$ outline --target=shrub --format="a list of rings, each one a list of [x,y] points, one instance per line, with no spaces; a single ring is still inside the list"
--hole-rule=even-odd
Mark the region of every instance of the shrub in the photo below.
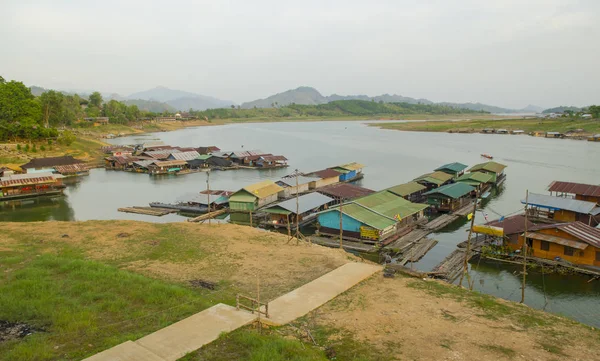
[[[30,149],[29,144],[26,144],[24,148],[24,150],[25,152],[29,152]]]
[[[40,148],[41,151],[45,151],[46,149],[44,145],[41,145]]]
[[[21,151],[21,145],[19,144],[17,144],[16,149],[19,151]]]

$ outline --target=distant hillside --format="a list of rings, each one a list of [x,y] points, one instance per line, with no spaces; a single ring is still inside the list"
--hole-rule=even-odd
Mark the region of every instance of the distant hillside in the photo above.
[[[129,99],[122,102],[128,105],[136,105],[140,110],[158,113],[168,112],[172,113],[178,110],[166,103],[156,101],[137,99]]]
[[[227,107],[235,103],[228,100],[223,100],[212,97],[206,96],[184,91],[171,89],[160,86],[149,90],[134,93],[128,96],[127,99],[137,99],[157,101],[166,103],[178,110],[187,110],[191,109],[198,110],[203,110],[213,108]]]
[[[583,111],[582,110],[583,108],[576,107],[572,106],[561,106],[557,107],[546,109],[542,111],[543,114],[556,113],[562,113],[568,110],[575,112]]]
[[[315,88],[303,86],[298,88],[279,93],[266,98],[244,103],[240,106],[245,109],[255,108],[270,108],[274,106],[280,107],[291,104],[308,105],[314,105],[323,104],[335,101],[346,100],[358,100],[388,103],[427,104],[435,104],[457,108],[467,109],[475,111],[481,111],[493,113],[540,112],[542,108],[530,105],[522,109],[510,109],[479,103],[453,103],[449,102],[435,103],[427,99],[422,98],[418,99],[395,94],[385,94],[372,97],[365,95],[342,95],[334,94],[330,96],[324,96]]]

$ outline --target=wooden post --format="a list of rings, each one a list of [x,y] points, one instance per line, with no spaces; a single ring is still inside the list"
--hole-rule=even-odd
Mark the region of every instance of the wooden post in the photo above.
[[[525,214],[524,237],[524,241],[522,250],[523,254],[523,270],[521,299],[520,303],[524,303],[525,297],[526,276],[527,242],[527,236],[528,214],[528,190],[526,190]]]
[[[251,210],[249,214],[250,216],[250,226],[253,227],[253,221],[252,212]]]
[[[287,225],[288,235],[289,239],[288,237],[288,242],[290,241],[292,237],[291,234],[290,219],[289,214],[286,215]]]
[[[206,179],[207,187],[207,210],[209,215],[211,211],[210,204],[210,186],[209,181],[210,175],[210,171],[208,171],[207,174],[207,181]],[[211,223],[210,215],[208,221],[209,226]]]
[[[344,198],[340,197],[340,205],[339,209],[340,217],[340,233],[339,237],[340,249],[343,250],[343,208],[342,210],[343,199]]]
[[[478,194],[476,194],[473,209],[470,227],[467,242],[467,246],[465,251],[465,255],[463,265],[463,272],[460,279],[460,286],[462,286],[463,279],[466,274],[467,276],[467,281],[469,285],[469,289],[473,288],[471,287],[470,277],[468,273],[468,263],[471,245],[472,227],[473,229],[476,214],[477,202],[478,198]]]
[[[261,320],[260,319],[261,312],[260,307],[261,307],[260,300],[260,279],[258,273],[257,276],[257,299],[258,307],[257,311],[258,315],[257,317],[258,325],[259,332],[262,332]]]

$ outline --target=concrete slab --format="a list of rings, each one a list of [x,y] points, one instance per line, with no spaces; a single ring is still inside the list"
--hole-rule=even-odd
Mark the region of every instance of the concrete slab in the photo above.
[[[252,322],[256,319],[256,314],[249,313],[224,304],[218,304],[210,308],[142,338],[136,341],[137,344],[159,356],[166,361],[174,361],[184,356],[188,353],[194,351],[215,340],[223,332],[229,332]]]
[[[309,312],[319,307],[375,273],[381,271],[382,266],[364,263],[348,263],[344,265],[270,302],[269,303],[269,312],[270,318],[261,317],[261,321],[268,324],[277,325],[283,325],[305,315]]]
[[[158,356],[141,346],[131,341],[127,341],[123,343],[85,359],[82,361],[165,361],[164,359]]]

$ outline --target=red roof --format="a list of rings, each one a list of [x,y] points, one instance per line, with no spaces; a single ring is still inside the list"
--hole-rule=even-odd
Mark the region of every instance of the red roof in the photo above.
[[[320,178],[324,179],[325,178],[339,177],[339,176],[341,173],[331,169],[326,169],[318,171],[308,174],[309,175],[313,175]]]
[[[525,216],[521,214],[516,215],[504,218],[502,221],[498,220],[486,223],[486,225],[502,228],[504,230],[504,234],[507,235],[519,234],[525,231]],[[528,221],[527,226],[529,231],[537,225],[529,221]]]
[[[55,178],[51,176],[40,176],[42,177],[28,178],[12,179],[0,181],[0,187],[14,186],[21,185],[31,185],[45,183],[56,182]]]
[[[552,192],[557,192],[573,194],[588,196],[600,197],[600,186],[578,183],[558,181],[554,181],[549,186],[548,190]]]

